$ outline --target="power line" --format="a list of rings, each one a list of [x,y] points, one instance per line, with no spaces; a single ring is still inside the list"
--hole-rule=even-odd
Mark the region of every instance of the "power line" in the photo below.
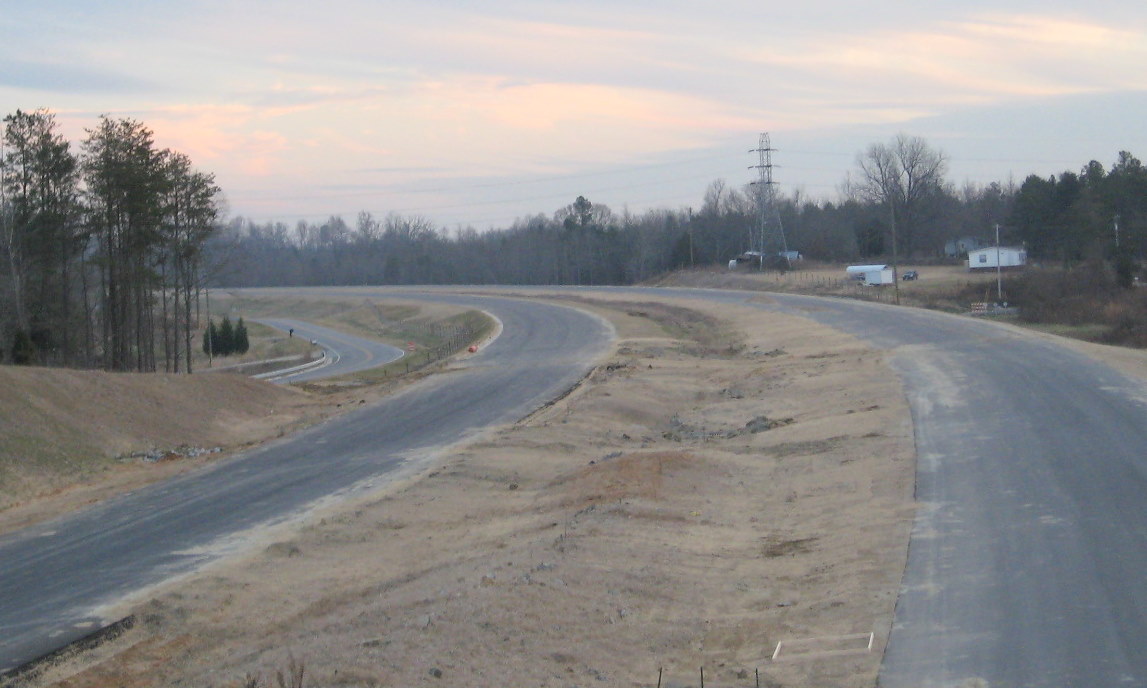
[[[749,151],[758,153],[760,163],[748,169],[758,169],[759,179],[751,183],[757,188],[759,221],[757,249],[760,253],[759,257],[761,270],[763,269],[766,255],[778,253],[788,259],[788,250],[783,228],[776,202],[776,182],[773,177],[773,169],[772,154],[774,150],[771,145],[770,136],[768,132],[760,134],[758,147]],[[752,237],[749,244],[753,245]]]

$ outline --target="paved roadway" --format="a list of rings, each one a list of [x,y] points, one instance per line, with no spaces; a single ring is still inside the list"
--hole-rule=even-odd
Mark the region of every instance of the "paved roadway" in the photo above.
[[[505,331],[454,374],[430,378],[390,398],[219,465],[103,503],[85,511],[0,538],[0,673],[82,637],[102,622],[98,609],[140,589],[195,569],[225,553],[245,530],[290,519],[326,496],[366,485],[403,464],[406,459],[460,440],[488,426],[516,420],[573,386],[606,350],[613,335],[605,321],[574,309],[519,300],[483,299],[482,306],[503,321]]]
[[[881,688],[1147,686],[1147,520],[1147,385],[1052,340],[988,321],[858,301],[790,295],[702,290],[637,288],[610,291],[673,295],[736,303],[801,315],[857,336],[890,353],[890,363],[903,382],[913,418],[918,455],[916,495],[919,507],[895,618],[880,676]]]
[[[917,485],[918,514],[912,534],[908,562],[879,682],[882,688],[1147,686],[1147,386],[1085,356],[1043,338],[980,320],[882,305],[788,295],[770,295],[773,304],[760,306],[803,315],[853,334],[891,352],[891,363],[903,380],[913,417],[918,454]],[[703,298],[742,301],[749,297],[708,292]]]
[[[256,321],[285,332],[293,331],[293,335],[316,343],[324,349],[325,355],[322,365],[291,373],[260,377],[278,382],[301,382],[357,372],[384,365],[402,357],[404,353],[401,349],[375,341],[353,336],[325,327],[302,321],[284,318],[264,318]]]
[[[741,303],[797,314],[852,333],[890,352],[891,363],[903,380],[914,420],[918,451],[917,498],[920,505],[893,629],[879,680],[883,688],[1147,685],[1147,587],[1141,584],[1147,565],[1147,387],[1065,347],[988,322],[873,304],[787,295],[663,289],[651,292]],[[284,516],[324,494],[379,474],[413,448],[437,445],[486,423],[514,417],[562,387],[589,365],[580,345],[599,352],[607,339],[601,324],[589,318],[570,319],[562,309],[528,309],[517,302],[476,300],[506,320],[506,334],[461,379],[462,392],[438,380],[385,404],[334,421],[294,439],[177,483],[155,487],[146,500],[134,495],[61,522],[0,540],[0,670],[10,665],[19,645],[8,638],[43,637],[76,621],[94,606],[147,582],[190,569],[211,556],[196,551],[232,531]],[[230,495],[221,507],[205,495],[220,490]],[[428,398],[444,395],[456,400],[441,409]],[[88,521],[100,525],[86,535],[71,534]],[[80,556],[81,544],[97,543],[98,551]],[[542,392],[536,380],[561,377]],[[443,426],[451,427],[449,439],[436,435]]]

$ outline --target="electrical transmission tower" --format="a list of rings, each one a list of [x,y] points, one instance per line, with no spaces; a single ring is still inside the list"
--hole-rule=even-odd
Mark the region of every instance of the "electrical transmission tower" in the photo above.
[[[759,155],[759,164],[748,167],[759,171],[759,180],[750,183],[756,187],[759,222],[755,231],[750,229],[750,250],[759,252],[760,269],[764,269],[766,261],[783,260],[788,267],[788,249],[780,216],[776,201],[776,182],[773,178],[772,148],[768,132],[760,134],[758,148],[748,151]]]

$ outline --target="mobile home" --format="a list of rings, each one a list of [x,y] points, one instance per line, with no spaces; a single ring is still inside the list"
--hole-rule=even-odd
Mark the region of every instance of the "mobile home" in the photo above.
[[[996,269],[997,267],[1005,269],[1023,267],[1026,263],[1026,251],[1021,247],[996,247],[982,248],[968,252],[968,261],[967,266],[969,270]]]

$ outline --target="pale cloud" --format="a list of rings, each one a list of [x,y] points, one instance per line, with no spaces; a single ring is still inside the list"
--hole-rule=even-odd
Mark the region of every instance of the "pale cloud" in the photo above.
[[[216,173],[241,213],[250,197],[266,212],[273,197],[297,207],[326,187],[395,190],[422,182],[443,189],[449,180],[582,174],[743,139],[750,148],[761,130],[792,135],[830,127],[898,127],[926,116],[1088,93],[1147,89],[1147,18],[1111,0],[1076,7],[1059,0],[1009,2],[1010,11],[983,0],[948,3],[912,3],[896,8],[817,0],[779,9],[748,0],[730,0],[717,9],[682,0],[560,3],[508,0],[487,3],[345,0],[323,3],[283,0],[272,13],[265,4],[192,0],[127,7],[76,0],[44,0],[45,4],[15,3],[19,11],[0,20],[13,39],[0,47],[0,71],[0,99],[26,109],[43,105],[58,112],[71,133],[93,125],[98,113],[137,118],[156,131],[157,144],[187,153],[199,167]],[[381,192],[375,201],[399,208],[411,201]],[[31,54],[53,55],[53,63],[20,62]],[[729,162],[734,173],[749,164],[738,158]]]
[[[289,139],[277,131],[255,130],[243,139],[243,147],[237,152],[237,169],[243,173],[252,176],[270,176],[276,172],[280,164],[280,157],[290,146]]]
[[[698,71],[697,56],[690,44],[694,39],[683,35],[609,26],[558,23],[509,17],[469,17],[467,21],[431,26],[412,26],[396,38],[403,46],[419,46],[428,59],[423,66],[424,73],[451,74],[469,74],[473,76],[510,75],[523,81],[582,83],[637,87],[647,90],[686,90],[690,84],[679,81],[683,72]]]
[[[899,110],[903,115],[918,116],[946,105],[981,103],[1021,97],[1044,97],[1107,90],[1147,88],[1147,71],[1132,66],[1147,63],[1147,34],[1135,29],[1111,27],[1085,21],[1033,15],[985,15],[976,19],[895,30],[881,30],[859,35],[841,33],[812,36],[802,45],[785,44],[765,49],[731,48],[737,57],[776,69],[801,71],[833,102],[846,105],[838,109],[842,121],[848,121],[857,113],[846,106],[851,100],[912,101],[916,107]]]
[[[492,121],[508,128],[555,132],[565,126],[580,128],[593,123],[619,126],[631,129],[647,128],[651,138],[661,138],[657,145],[689,144],[692,137],[688,134],[701,128],[739,129],[752,124],[749,120],[725,114],[721,104],[683,95],[639,88],[627,88],[596,84],[537,83],[496,88],[479,88],[472,94],[473,104]]]
[[[138,118],[154,132],[157,146],[172,149],[188,155],[198,167],[212,171],[222,169],[228,174],[239,174],[259,177],[274,174],[293,148],[293,143],[285,134],[275,129],[267,112],[246,105],[172,105],[130,114],[131,118]],[[129,116],[111,113],[112,117]]]
[[[344,161],[341,166],[417,166],[419,161],[456,159],[461,163],[496,170],[521,163],[515,148],[532,147],[535,156],[622,160],[647,151],[695,146],[706,141],[697,132],[716,127],[725,132],[755,125],[751,120],[727,114],[719,103],[671,93],[588,84],[548,83],[511,83],[508,78],[452,75],[395,91],[323,88],[289,93],[277,88],[285,104],[273,107],[239,106],[177,106],[147,112],[148,123],[176,147],[204,160],[280,157],[283,165],[298,164],[309,156],[299,149],[319,149]],[[268,151],[265,137],[253,140],[254,133],[280,131],[280,146]],[[266,161],[258,169],[272,168]]]
[[[154,91],[158,87],[155,83],[134,77],[122,70],[109,69],[44,60],[27,60],[0,55],[0,86],[23,89],[44,93],[72,93],[76,92],[97,93],[110,90],[125,93],[136,93]]]
[[[999,66],[1020,65],[1027,74],[1037,74],[1053,84],[1055,94],[1078,93],[1117,90],[1137,90],[1147,88],[1147,71],[1142,68],[1147,62],[1147,28],[1143,24],[1114,26],[1078,19],[1033,15],[990,15],[981,21],[956,25],[986,49],[996,47],[993,53]]]
[[[235,105],[176,105],[157,108],[143,114],[146,125],[156,133],[158,143],[162,146],[183,152],[201,165],[210,166],[223,162],[232,163],[248,157],[255,147],[251,146],[248,138],[240,132],[258,117],[256,111],[249,106]]]
[[[1143,50],[1145,37],[1142,31],[1125,27],[1107,26],[1079,19],[1070,19],[1052,16],[1026,15],[988,15],[979,21],[959,22],[954,24],[969,34],[982,37],[991,41],[1005,41],[1023,44],[1046,44],[1058,52],[1068,49],[1092,49],[1108,51]]]

